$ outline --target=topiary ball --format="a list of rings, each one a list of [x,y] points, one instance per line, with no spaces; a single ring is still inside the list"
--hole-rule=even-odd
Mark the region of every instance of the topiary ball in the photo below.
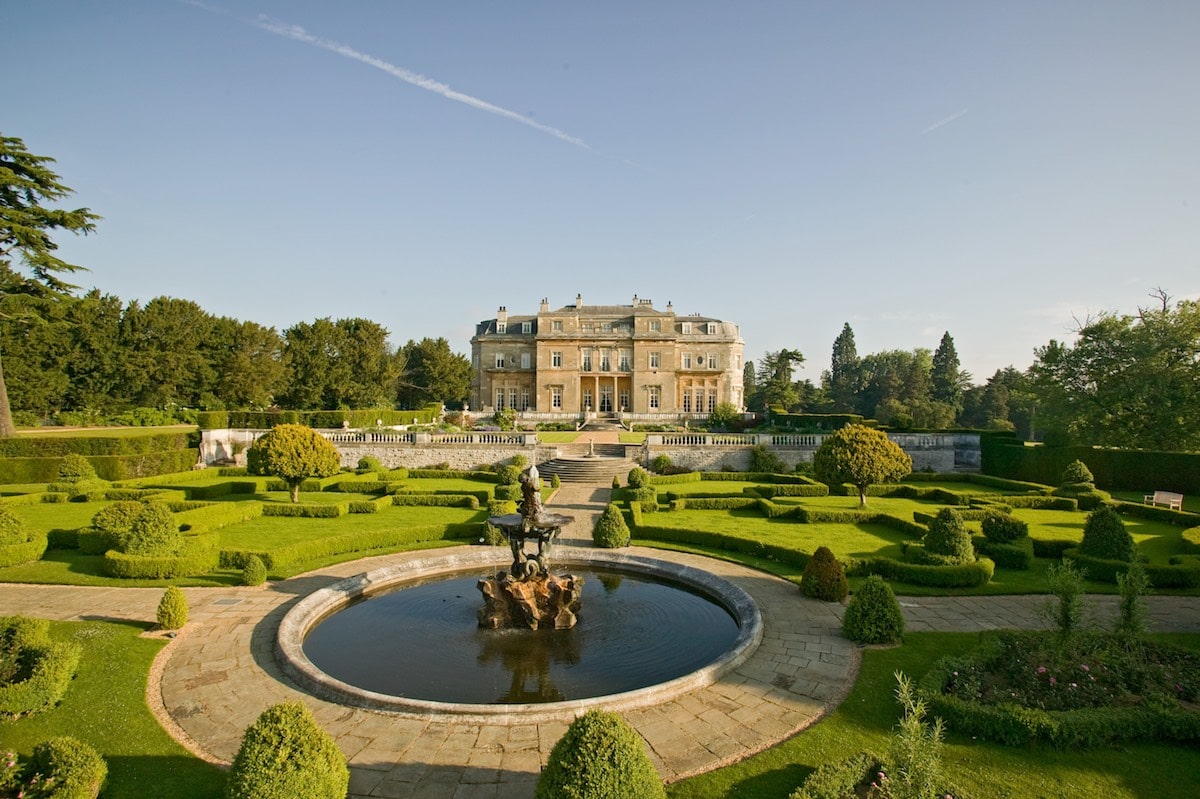
[[[103,788],[107,775],[106,761],[93,747],[73,737],[63,736],[50,739],[35,746],[33,752],[34,769],[44,780],[43,787],[53,779],[53,788],[49,793],[41,794],[54,799],[95,799]]]
[[[1010,543],[1028,536],[1028,526],[1027,522],[1004,513],[994,512],[984,517],[981,524],[983,534],[990,541],[997,543]]]
[[[57,482],[76,482],[80,480],[97,479],[97,473],[89,461],[83,456],[72,452],[62,458],[57,475]]]
[[[226,790],[226,799],[344,799],[348,791],[349,774],[345,758],[330,735],[319,726],[306,706],[298,702],[289,702],[272,706],[262,713],[246,732],[230,770]]]
[[[627,485],[631,488],[640,488],[646,486],[648,482],[648,475],[646,471],[640,467],[635,467],[628,472],[627,481]]]
[[[927,553],[934,555],[948,563],[961,564],[969,564],[975,561],[974,547],[960,515],[954,509],[946,507],[941,509],[930,524],[928,533],[923,537],[923,544]]]
[[[160,628],[168,630],[176,630],[181,628],[186,624],[189,611],[187,600],[181,589],[175,586],[171,586],[166,589],[157,609],[156,619]]]
[[[610,503],[595,524],[593,531],[593,541],[598,547],[615,548],[627,546],[631,538],[631,533],[623,515],[616,503]]]
[[[890,586],[879,575],[870,575],[853,595],[847,607],[843,620],[843,633],[852,641],[865,644],[879,644],[898,643],[903,639],[904,621],[900,607]]]
[[[243,570],[242,579],[242,584],[246,586],[259,586],[266,582],[267,574],[267,570],[262,558],[254,554],[252,554],[247,557]]]
[[[1082,554],[1097,558],[1130,562],[1135,554],[1135,545],[1121,518],[1111,507],[1104,505],[1091,512],[1085,524],[1082,542],[1079,549]]]
[[[364,456],[358,461],[356,470],[360,473],[375,473],[383,471],[381,460],[374,456]]]
[[[1069,464],[1065,469],[1062,476],[1060,485],[1089,484],[1094,483],[1094,477],[1087,466],[1081,460],[1075,460]]]
[[[169,557],[178,555],[182,544],[182,537],[170,509],[166,504],[158,502],[144,503],[133,519],[128,530],[117,536],[116,547],[127,554],[155,557]]]
[[[801,592],[806,596],[826,601],[839,602],[848,595],[848,583],[843,566],[826,546],[820,546],[806,565],[800,585]]]
[[[665,789],[646,752],[644,743],[635,730],[617,714],[601,710],[591,710],[575,720],[554,747],[538,781],[535,794],[535,799],[665,799]]]

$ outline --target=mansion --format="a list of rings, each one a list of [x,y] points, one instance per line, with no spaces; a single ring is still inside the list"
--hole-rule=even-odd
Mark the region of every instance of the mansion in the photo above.
[[[677,316],[671,304],[659,311],[650,300],[634,297],[631,305],[585,305],[580,294],[574,304],[553,310],[544,298],[536,315],[512,315],[501,305],[495,318],[480,322],[470,342],[475,373],[470,406],[484,412],[507,409],[555,415],[597,414],[601,417],[621,413],[655,416],[707,416],[719,402],[731,402],[739,411],[743,409],[743,344],[737,324],[699,315]]]

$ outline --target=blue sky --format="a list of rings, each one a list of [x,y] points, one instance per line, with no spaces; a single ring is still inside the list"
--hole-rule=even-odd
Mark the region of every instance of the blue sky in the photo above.
[[[130,300],[166,295],[192,299],[212,313],[283,327],[322,317],[368,317],[388,327],[394,341],[442,335],[464,353],[474,325],[505,304],[511,313],[536,312],[538,302],[623,304],[639,297],[740,323],[749,359],[787,346],[807,355],[799,377],[817,380],[844,321],[852,324],[860,353],[935,346],[946,329],[978,383],[1003,366],[1028,367],[1035,347],[1068,336],[1074,320],[1105,310],[1132,312],[1158,286],[1177,298],[1200,297],[1200,9],[1194,0],[1011,2],[416,2],[281,0],[139,0],[10,2],[0,27],[0,82],[6,97],[0,130],[49,156],[81,204],[105,217],[94,236],[61,240],[63,255],[92,269],[79,282]]]

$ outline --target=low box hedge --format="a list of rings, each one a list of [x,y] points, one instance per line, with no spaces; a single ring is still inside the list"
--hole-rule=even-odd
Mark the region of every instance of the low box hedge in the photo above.
[[[1031,568],[1034,556],[1034,547],[1032,539],[1025,537],[1009,543],[1000,543],[992,541],[983,536],[972,536],[972,542],[977,553],[990,558],[994,561],[997,567],[1018,570],[1027,570]]]
[[[777,484],[750,486],[743,489],[744,493],[756,495],[765,499],[771,499],[778,496],[795,497],[823,497],[829,495],[829,487],[822,483],[811,482],[813,483]]]
[[[344,493],[361,493],[366,494],[379,493],[381,494],[387,492],[392,483],[378,480],[360,480],[346,479],[332,486],[332,490]]]
[[[175,519],[182,530],[195,534],[214,531],[230,525],[254,519],[262,516],[264,503],[256,501],[244,501],[240,502],[224,502],[206,503],[202,506],[176,513]]]
[[[1181,533],[1181,538],[1184,550],[1189,554],[1200,555],[1200,526],[1195,526],[1185,530]]]
[[[972,588],[984,585],[994,577],[995,564],[989,557],[978,558],[973,564],[944,566],[909,563],[883,557],[869,557],[860,559],[847,560],[846,566],[847,576],[864,576],[876,574],[886,579],[933,587],[954,588]]]
[[[687,508],[697,510],[732,510],[756,505],[760,500],[749,497],[728,496],[718,497],[701,497],[690,495],[683,498]]]
[[[32,505],[40,504],[46,501],[47,492],[35,492],[4,497],[0,497],[0,507],[8,507]]]
[[[68,454],[77,454],[86,456],[90,459],[95,456],[119,456],[155,454],[165,451],[192,449],[198,446],[199,440],[198,432],[193,431],[176,430],[150,432],[140,435],[105,436],[22,435],[0,439],[0,458],[60,458]]]
[[[342,517],[349,513],[349,501],[337,503],[290,503],[286,504],[274,503],[262,503],[262,516],[269,517],[321,518],[325,519]]]
[[[1132,502],[1120,501],[1110,502],[1120,514],[1133,516],[1189,528],[1200,524],[1200,514]]]
[[[632,526],[636,538],[694,545],[707,548],[750,555],[803,568],[811,558],[810,554],[794,548],[768,544],[757,540],[710,531],[694,530],[646,525],[640,521]],[[640,513],[635,512],[631,515],[640,519]]]
[[[469,479],[492,483],[500,483],[500,477],[496,472],[444,469],[408,469],[407,477],[416,479],[420,478],[429,479]]]
[[[27,540],[0,546],[0,567],[4,567],[37,560],[43,556],[49,545],[47,533],[28,531],[25,535]]]
[[[48,709],[59,702],[65,693],[77,669],[82,650],[78,644],[53,642],[49,636],[49,621],[10,615],[0,618],[0,641],[5,643],[5,649],[12,655],[19,672],[26,674],[24,679],[0,684],[0,714],[24,714]]]
[[[369,500],[351,501],[348,505],[348,510],[350,514],[375,513],[393,505],[393,499],[389,496],[384,496]]]
[[[392,505],[398,506],[462,507],[461,508],[477,509],[481,507],[480,497],[472,494],[405,493],[391,494]],[[485,498],[484,502],[489,501]]]
[[[648,479],[648,484],[656,486],[682,484],[698,482],[703,479],[701,472],[689,472],[667,475],[651,475]]]
[[[213,531],[184,536],[181,554],[174,556],[146,556],[130,555],[111,548],[103,555],[103,568],[109,576],[125,579],[164,579],[208,573],[216,569],[219,563],[218,537]]]

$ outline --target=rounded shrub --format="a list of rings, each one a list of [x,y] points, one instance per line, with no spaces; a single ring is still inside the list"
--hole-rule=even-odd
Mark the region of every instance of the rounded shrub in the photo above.
[[[166,589],[157,608],[156,621],[160,628],[170,630],[176,630],[181,628],[186,624],[189,610],[187,600],[181,589],[175,586],[171,586]]]
[[[81,480],[93,480],[97,478],[97,474],[91,463],[83,456],[72,452],[62,458],[57,475],[57,482],[77,482]]]
[[[995,512],[987,514],[983,519],[981,525],[984,536],[993,543],[1008,543],[1028,537],[1028,523],[1005,513]]]
[[[852,596],[843,618],[843,633],[852,641],[865,644],[879,644],[896,643],[902,640],[904,629],[904,622],[900,607],[891,588],[883,578],[877,575],[870,575]]]
[[[627,485],[631,488],[640,488],[646,486],[648,482],[648,475],[646,471],[640,467],[635,467],[629,471],[627,478]]]
[[[6,508],[0,508],[0,545],[6,545],[22,543],[28,539],[25,522]]]
[[[655,473],[662,474],[667,474],[673,465],[670,457],[665,454],[660,454],[652,460],[651,468]]]
[[[524,455],[519,453],[511,457],[510,462],[511,465],[521,471],[525,469],[529,466],[529,459]]]
[[[1094,476],[1086,465],[1081,460],[1075,460],[1066,467],[1062,475],[1060,485],[1094,484]]]
[[[170,509],[166,504],[158,502],[144,503],[130,523],[128,530],[117,536],[116,548],[125,554],[154,557],[178,555],[182,545],[182,537]]]
[[[561,479],[557,473],[552,473],[550,484],[553,489],[557,489],[561,487]]]
[[[627,546],[631,538],[631,533],[623,515],[616,503],[610,503],[597,521],[593,530],[593,541],[598,546],[608,548],[617,548]]]
[[[1079,551],[1083,554],[1091,557],[1112,560],[1129,561],[1133,559],[1135,552],[1134,543],[1121,518],[1111,507],[1104,505],[1091,512],[1086,521]]]
[[[92,516],[91,526],[80,531],[79,540],[79,548],[83,554],[102,554],[111,549],[118,547],[122,541],[128,538],[134,520],[144,507],[143,503],[130,500],[115,501]]]
[[[379,458],[372,456],[364,456],[357,462],[357,471],[360,473],[377,473],[383,471],[383,467]]]
[[[506,486],[516,486],[519,482],[519,478],[522,470],[514,465],[506,465],[499,468],[497,472],[499,483]]]
[[[616,713],[594,709],[577,718],[554,746],[538,781],[535,794],[536,799],[665,799],[665,789],[646,752],[644,743],[635,730]]]
[[[22,714],[42,711],[56,705],[66,692],[76,672],[82,651],[78,643],[54,642],[49,638],[49,621],[12,615],[11,617],[0,617],[0,666],[4,667],[0,679],[0,714]]]
[[[612,489],[618,489],[621,487],[620,480],[618,476],[614,476],[612,482],[612,486],[611,484]]]
[[[266,582],[267,574],[267,570],[262,558],[255,554],[251,554],[246,559],[242,575],[242,584],[246,586],[259,586]]]
[[[806,596],[826,601],[839,602],[848,595],[848,583],[843,566],[826,546],[820,546],[806,565],[800,585],[801,592]]]
[[[959,513],[952,508],[946,507],[941,509],[929,525],[929,530],[923,539],[925,553],[935,556],[935,560],[951,565],[963,565],[975,562],[975,551],[969,533],[966,529]]]
[[[53,787],[49,793],[37,795],[58,799],[95,799],[103,788],[107,775],[107,765],[103,757],[91,746],[72,737],[62,736],[35,745],[33,752],[33,769],[43,777],[43,788],[53,779]]]
[[[348,791],[349,774],[345,759],[330,735],[320,728],[308,708],[299,702],[288,702],[269,707],[246,731],[231,767],[226,788],[226,799],[343,799]]]

